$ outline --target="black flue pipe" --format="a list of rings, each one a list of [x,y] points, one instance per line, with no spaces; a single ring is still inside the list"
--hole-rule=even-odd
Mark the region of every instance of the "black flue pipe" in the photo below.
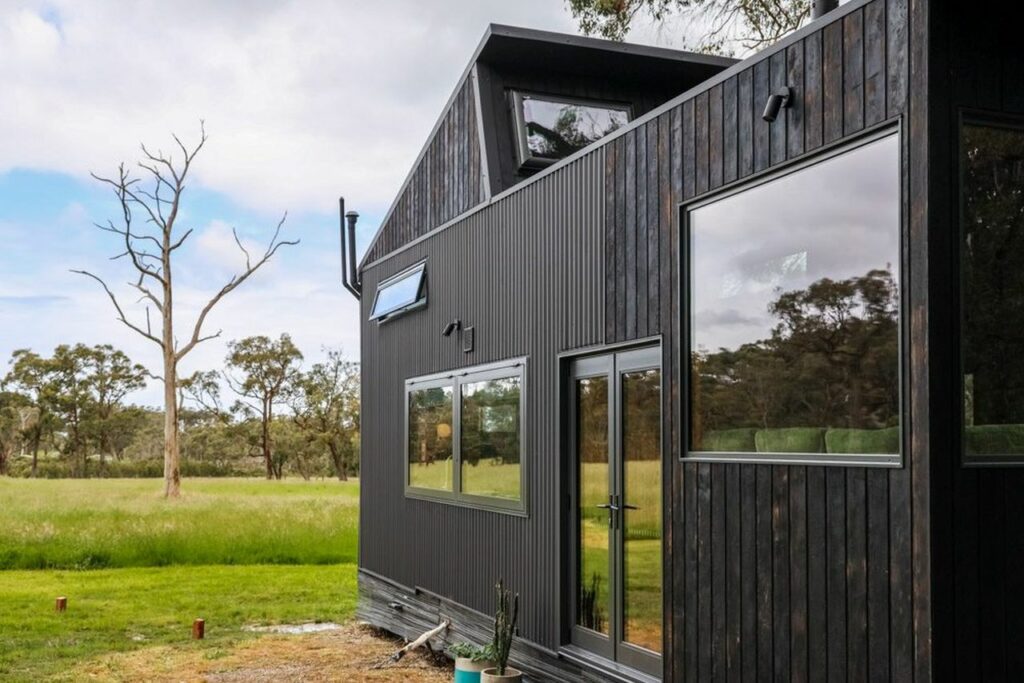
[[[347,221],[349,248],[348,247],[349,265],[350,285],[357,293],[357,299],[361,294],[361,279],[359,275],[356,260],[356,224],[359,214],[354,211],[350,211],[345,214]]]
[[[343,285],[356,299],[361,299],[361,290],[356,286],[355,267],[355,261],[354,220],[349,219],[349,236],[346,235],[346,220],[348,216],[345,211],[345,198],[339,197],[340,244],[342,277]]]
[[[821,17],[830,11],[838,7],[838,0],[812,0],[811,5],[811,19],[815,20]]]

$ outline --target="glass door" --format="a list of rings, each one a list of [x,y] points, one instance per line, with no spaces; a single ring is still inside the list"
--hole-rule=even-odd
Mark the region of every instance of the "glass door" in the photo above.
[[[571,411],[574,465],[573,516],[573,642],[602,656],[654,674],[661,673],[662,625],[664,611],[662,593],[662,521],[661,394],[660,349],[655,347],[575,360],[571,370]]]

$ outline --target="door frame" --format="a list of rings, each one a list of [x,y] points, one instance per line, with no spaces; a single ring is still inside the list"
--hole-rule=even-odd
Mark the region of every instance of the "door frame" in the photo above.
[[[661,677],[667,659],[667,625],[671,615],[666,598],[670,577],[665,571],[667,564],[666,551],[671,533],[668,526],[671,502],[666,492],[666,426],[665,391],[668,384],[665,371],[662,338],[658,336],[612,345],[591,347],[559,354],[559,406],[557,429],[559,436],[559,522],[560,567],[558,583],[560,634],[562,644],[578,647],[615,665],[628,667]],[[662,653],[656,654],[621,640],[621,624],[612,622],[609,636],[605,637],[576,628],[578,529],[578,475],[576,445],[576,403],[575,380],[582,377],[608,376],[609,392],[608,438],[618,456],[609,462],[609,485],[614,490],[620,488],[623,464],[621,454],[621,377],[624,372],[654,367],[659,369],[661,400],[659,422],[661,477],[662,551]],[[611,541],[616,578],[612,596],[616,612],[622,608],[622,564],[621,539],[613,537]],[[652,353],[649,358],[622,366],[616,364],[616,356],[638,351]],[[590,365],[581,371],[574,371],[574,366],[580,363]],[[619,623],[621,614],[613,614],[608,617]]]

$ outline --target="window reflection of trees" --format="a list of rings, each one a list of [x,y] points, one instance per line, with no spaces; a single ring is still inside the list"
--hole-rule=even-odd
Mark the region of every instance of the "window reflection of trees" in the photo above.
[[[815,451],[824,449],[822,429],[884,430],[899,425],[898,285],[890,268],[871,270],[861,276],[840,280],[821,278],[804,289],[779,293],[767,308],[776,322],[769,337],[731,349],[693,350],[691,367],[692,395],[691,441],[695,450],[754,450],[754,430],[801,428],[816,430],[813,438],[823,441],[821,447],[807,447]],[[746,439],[738,439],[731,445],[716,447],[712,442],[724,432],[745,428],[750,432]],[[755,450],[804,450],[804,447],[772,447],[767,444]],[[801,437],[793,432],[788,438]]]
[[[962,168],[964,302],[964,406],[967,452],[971,454],[1024,454],[1024,337],[1021,331],[1024,326],[1024,130],[998,126],[971,124],[963,127]]]
[[[529,102],[530,110],[536,109],[538,115],[527,115],[526,127],[529,149],[534,156],[549,159],[558,159],[569,155],[616,130],[628,122],[628,116],[625,111],[592,107],[580,105],[549,103],[534,100]],[[542,116],[549,113],[552,108],[556,112],[553,123],[547,124],[540,120],[549,116]]]

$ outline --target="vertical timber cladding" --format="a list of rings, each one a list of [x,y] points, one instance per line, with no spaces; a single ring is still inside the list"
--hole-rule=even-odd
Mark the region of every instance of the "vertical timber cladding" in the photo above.
[[[1024,532],[1024,467],[964,467],[961,463],[962,446],[958,348],[947,341],[957,339],[962,331],[955,312],[942,318],[942,310],[955,311],[956,306],[940,307],[938,302],[932,310],[934,334],[933,365],[934,396],[932,426],[934,440],[944,448],[933,448],[933,499],[936,564],[944,563],[941,579],[937,579],[933,603],[943,595],[951,596],[936,619],[935,672],[955,671],[956,680],[1023,680],[1024,670]],[[933,33],[930,71],[935,79],[928,93],[933,97],[930,142],[936,146],[930,158],[933,186],[939,189],[929,197],[931,238],[937,253],[933,290],[937,302],[956,300],[951,286],[957,276],[946,269],[957,262],[960,209],[957,201],[959,181],[959,119],[962,113],[1012,117],[1015,122],[1024,122],[1024,60],[1019,49],[1019,40],[999,15],[950,3],[931,4]]]
[[[366,257],[366,261],[370,262],[419,237],[477,205],[486,198],[482,176],[481,153],[473,79],[467,77],[456,92],[381,227],[379,235]]]
[[[905,467],[897,469],[681,463],[680,374],[685,367],[678,338],[680,307],[678,204],[908,113],[910,19],[906,0],[857,2],[819,29],[774,49],[727,79],[714,81],[675,107],[605,144],[605,337],[609,344],[663,333],[664,364],[670,383],[665,393],[666,441],[670,446],[665,480],[671,483],[670,532],[666,541],[666,604],[672,607],[667,629],[673,645],[666,672],[673,680],[764,679],[850,678],[856,680],[911,680],[916,662],[929,656],[914,647],[914,572],[920,550],[911,542],[927,524],[927,513],[913,508],[910,479],[926,455],[926,442],[905,448]],[[793,88],[797,102],[769,125],[759,116],[768,93],[786,83]],[[904,198],[908,191],[908,141],[914,121],[903,117]],[[904,297],[921,290],[908,279],[916,270],[904,268]],[[920,414],[924,399],[908,386],[912,413]],[[915,479],[927,487],[926,469]],[[919,625],[926,637],[928,614]]]
[[[426,257],[428,300],[426,308],[382,324],[362,324],[363,419],[360,566],[409,587],[421,587],[488,614],[493,612],[493,584],[501,576],[521,595],[520,635],[549,649],[560,645],[555,617],[559,609],[556,580],[558,509],[561,493],[557,488],[557,355],[561,350],[601,344],[604,334],[603,234],[602,229],[604,148],[598,148],[581,159],[514,192],[364,271],[363,321],[367,319],[377,282]],[[404,497],[404,382],[406,378],[515,357],[526,357],[524,453],[527,517]],[[442,337],[441,330],[455,318],[475,328],[475,350],[464,354],[458,336]]]

